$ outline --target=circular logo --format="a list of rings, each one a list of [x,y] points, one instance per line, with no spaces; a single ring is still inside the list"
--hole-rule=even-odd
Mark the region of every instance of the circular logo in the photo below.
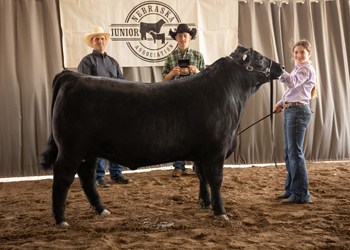
[[[126,42],[127,46],[134,55],[140,59],[147,62],[157,62],[164,61],[169,54],[177,48],[177,42],[170,37],[169,33],[170,29],[174,31],[181,21],[180,18],[174,10],[167,4],[157,1],[147,1],[139,4],[132,9],[126,18],[124,24],[111,24],[111,41],[122,41]]]

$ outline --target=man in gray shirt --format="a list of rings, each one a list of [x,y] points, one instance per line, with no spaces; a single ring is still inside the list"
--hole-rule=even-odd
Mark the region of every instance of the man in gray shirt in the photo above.
[[[84,57],[81,61],[78,67],[78,72],[89,75],[100,76],[114,78],[124,79],[123,75],[120,69],[118,62],[113,58],[107,55],[105,48],[110,37],[110,33],[106,33],[101,27],[98,26],[93,28],[92,32],[84,34],[84,41],[89,47],[93,48],[93,52]],[[118,164],[109,161],[110,180],[113,182],[124,184],[131,182],[131,180],[123,176],[122,172],[123,168]],[[100,187],[109,187],[110,185],[104,180],[105,172],[105,160],[99,157],[97,161],[96,178],[96,185]]]

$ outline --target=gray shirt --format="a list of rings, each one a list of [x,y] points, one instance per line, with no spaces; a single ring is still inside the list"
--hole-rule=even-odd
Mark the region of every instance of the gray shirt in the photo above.
[[[107,53],[102,54],[94,50],[93,51],[93,52],[84,57],[81,61],[78,67],[78,72],[89,75],[98,76],[108,77],[113,78],[117,78],[124,79],[124,78],[118,63],[115,59],[107,55]]]

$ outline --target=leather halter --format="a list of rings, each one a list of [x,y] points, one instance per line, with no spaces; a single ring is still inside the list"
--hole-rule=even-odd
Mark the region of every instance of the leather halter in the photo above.
[[[254,69],[254,67],[250,66],[251,65],[246,66],[246,70],[250,72],[254,71],[264,74],[267,78],[268,81],[270,81],[270,76],[272,64],[272,60],[270,59],[269,58],[270,62],[270,66],[263,71],[262,70]],[[231,56],[228,57],[231,58],[231,59],[237,61]],[[251,64],[251,60],[250,63],[248,64]]]
[[[270,59],[269,58],[270,62],[270,66],[263,71],[256,69],[255,69],[251,66],[250,65],[246,66],[246,70],[251,72],[254,71],[261,73],[262,73],[266,76],[269,81],[270,79],[270,75],[272,64],[272,60]],[[248,63],[251,64],[251,63],[252,62]]]

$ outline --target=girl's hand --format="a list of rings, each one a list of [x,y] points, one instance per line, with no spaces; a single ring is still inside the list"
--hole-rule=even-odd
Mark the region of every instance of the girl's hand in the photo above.
[[[277,114],[281,112],[282,112],[282,107],[277,103],[274,107],[273,112],[274,110],[275,114]]]

